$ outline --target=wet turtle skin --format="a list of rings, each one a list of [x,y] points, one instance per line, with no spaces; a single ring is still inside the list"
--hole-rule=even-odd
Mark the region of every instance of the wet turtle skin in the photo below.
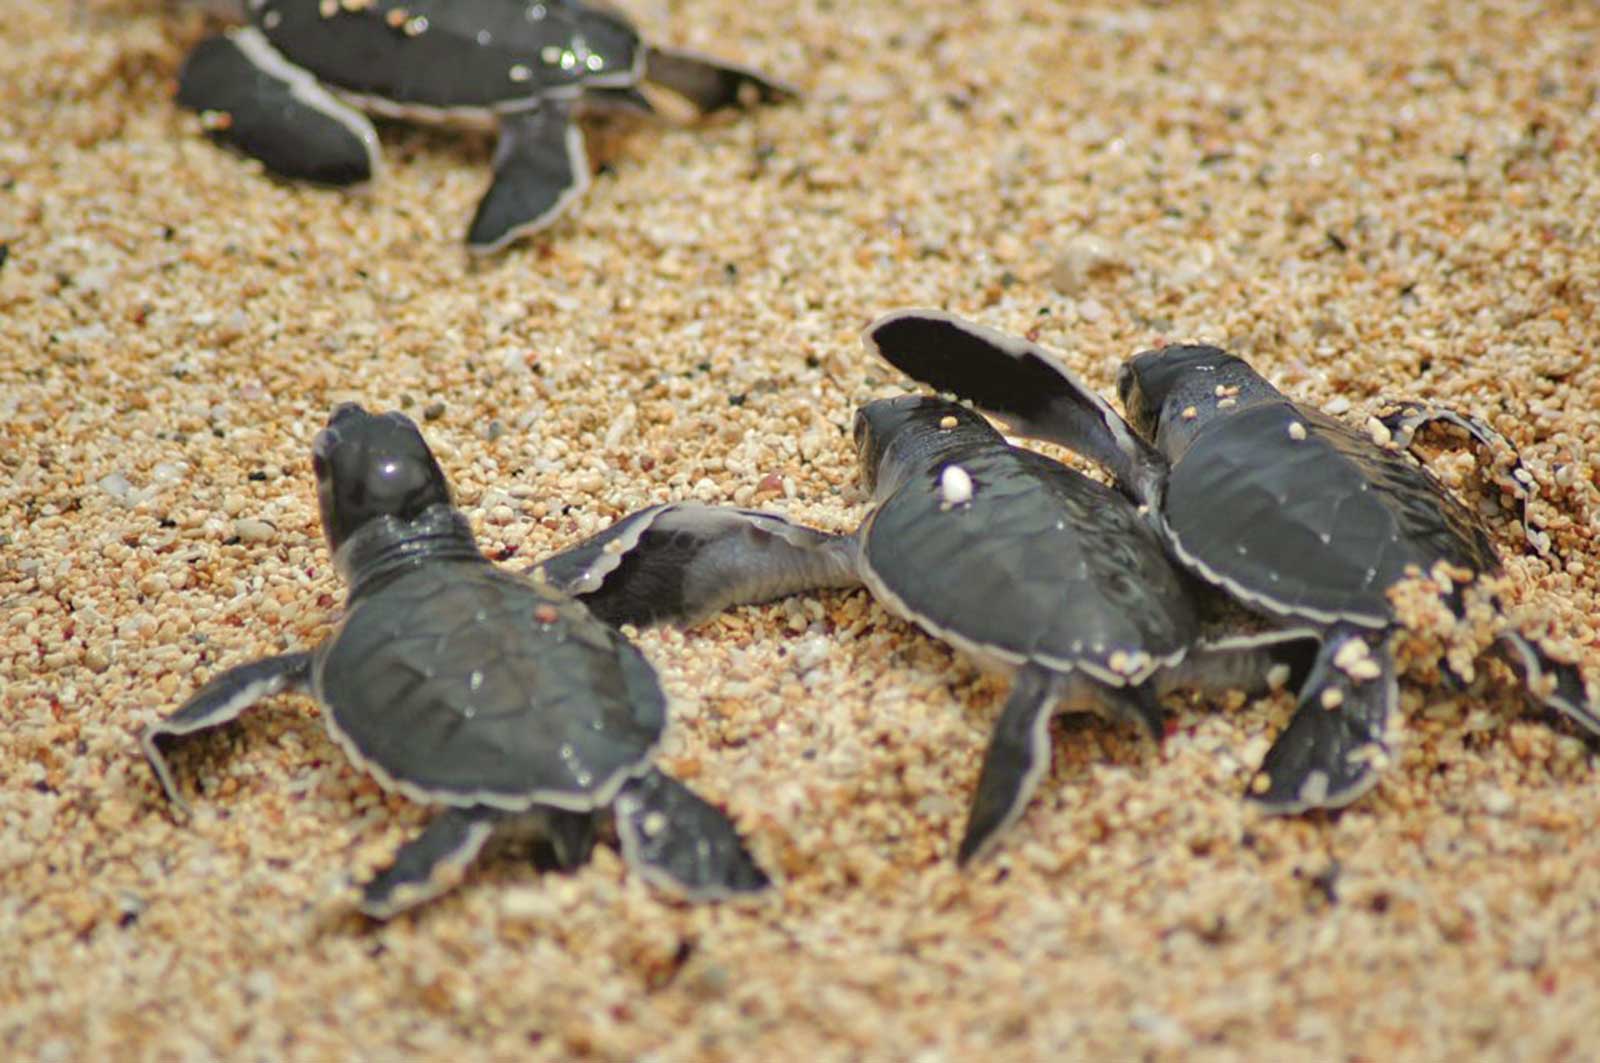
[[[651,666],[624,636],[558,587],[498,568],[477,551],[466,517],[452,506],[448,484],[416,426],[400,413],[375,416],[350,403],[337,408],[312,448],[324,528],[337,568],[351,586],[345,616],[320,647],[243,664],[217,675],[173,714],[147,728],[141,743],[159,783],[176,805],[186,807],[162,746],[166,740],[223,725],[269,695],[306,688],[319,700],[330,736],[386,787],[442,809],[362,891],[361,909],[373,917],[388,918],[450,888],[495,833],[510,829],[537,834],[559,868],[583,863],[594,843],[598,817],[607,811],[626,860],[641,874],[696,899],[759,891],[769,882],[724,814],[650,764],[667,721],[666,700]]]
[[[1183,566],[1267,617],[1316,624],[1324,646],[1300,692],[1299,705],[1251,784],[1251,796],[1274,812],[1346,805],[1371,787],[1391,755],[1388,732],[1399,697],[1388,635],[1397,622],[1387,592],[1402,580],[1447,570],[1457,589],[1449,601],[1460,608],[1459,585],[1501,569],[1494,542],[1481,522],[1419,463],[1322,413],[1296,405],[1237,357],[1212,347],[1176,346],[1140,354],[1124,365],[1118,383],[1131,426],[1038,346],[938,311],[910,310],[888,314],[869,330],[878,352],[915,379],[969,399],[1022,432],[1078,449],[1107,465]],[[1534,641],[1508,624],[1495,633],[1502,650],[1529,681],[1530,693],[1553,679],[1553,693],[1534,695],[1540,703],[1600,733],[1600,717],[1576,667],[1551,658]],[[1384,421],[1396,442],[1429,420],[1447,420],[1490,447],[1505,442],[1482,422],[1449,411],[1410,409]],[[1507,484],[1523,502],[1532,479],[1518,467]]]

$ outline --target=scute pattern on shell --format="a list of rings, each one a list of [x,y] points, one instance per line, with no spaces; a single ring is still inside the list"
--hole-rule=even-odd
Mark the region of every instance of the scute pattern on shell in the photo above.
[[[1476,518],[1424,469],[1399,452],[1375,449],[1370,439],[1326,415],[1283,401],[1257,404],[1217,418],[1200,430],[1169,480],[1165,514],[1180,552],[1271,611],[1324,620],[1342,618],[1375,627],[1387,623],[1392,615],[1385,591],[1407,576],[1408,565],[1427,572],[1440,559],[1485,574],[1499,568],[1492,543]],[[1290,436],[1287,425],[1304,423],[1305,439]]]
[[[1060,665],[1089,659],[1109,671],[1112,653],[1142,650],[1158,659],[1182,651],[1196,636],[1195,612],[1177,575],[1129,503],[1112,490],[1043,456],[1005,446],[998,444],[964,453],[957,459],[974,485],[970,501],[947,506],[941,488],[942,466],[912,478],[874,513],[864,538],[863,555],[866,563],[914,614],[977,645]]]
[[[560,0],[529,3],[522,0],[377,0],[356,6],[305,0],[269,0],[252,16],[274,46],[322,81],[363,97],[441,109],[498,107],[552,93],[573,94],[588,79],[631,82],[642,44],[636,34],[615,16]]]
[[[470,563],[436,563],[408,573],[357,601],[318,661],[313,682],[338,734],[376,771],[435,800],[461,805],[477,800],[507,808],[520,808],[536,802],[580,810],[606,803],[622,780],[646,763],[665,725],[665,700],[650,666],[636,648],[574,601],[489,565]]]

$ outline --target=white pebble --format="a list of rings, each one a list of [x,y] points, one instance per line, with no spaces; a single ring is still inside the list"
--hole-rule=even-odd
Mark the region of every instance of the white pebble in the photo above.
[[[802,638],[794,645],[792,653],[797,673],[806,674],[829,656],[831,642],[826,636],[812,634]]]
[[[103,477],[97,482],[97,486],[118,501],[124,504],[128,504],[133,492],[133,487],[130,481],[120,472],[113,472]]]
[[[946,507],[964,504],[971,500],[973,493],[973,484],[969,475],[961,466],[953,464],[945,467],[941,475],[940,486],[942,501]]]
[[[1056,289],[1066,295],[1075,296],[1083,292],[1095,274],[1124,266],[1123,258],[1109,242],[1089,234],[1080,234],[1071,241],[1052,267],[1051,280]]]
[[[265,542],[273,538],[276,532],[275,526],[265,521],[252,518],[238,518],[233,523],[234,534],[243,542]]]
[[[164,462],[158,464],[151,469],[151,478],[153,482],[161,484],[170,484],[180,481],[185,478],[188,468],[187,464],[183,462]]]

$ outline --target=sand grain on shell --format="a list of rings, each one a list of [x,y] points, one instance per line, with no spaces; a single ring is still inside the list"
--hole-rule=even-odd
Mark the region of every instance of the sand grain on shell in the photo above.
[[[1101,724],[1057,726],[1050,777],[993,861],[958,875],[950,855],[1003,688],[856,594],[742,610],[691,631],[642,635],[675,701],[667,764],[731,810],[784,886],[764,904],[692,908],[664,900],[604,851],[581,874],[543,877],[512,860],[481,865],[452,896],[383,927],[355,918],[349,879],[380,865],[421,818],[344,762],[306,700],[283,697],[175,758],[198,814],[177,823],[136,754],[135,734],[221,667],[319,640],[339,606],[305,465],[309,439],[337,400],[408,409],[423,422],[488,550],[527,561],[648,503],[679,498],[769,506],[831,529],[851,528],[862,512],[848,432],[853,403],[900,387],[857,343],[858,329],[892,306],[941,305],[1050,344],[1102,389],[1132,351],[1169,339],[1227,342],[1290,392],[1360,425],[1388,399],[1418,394],[1481,414],[1518,444],[1542,491],[1534,511],[1557,547],[1550,559],[1519,553],[1509,519],[1497,525],[1518,614],[1595,660],[1600,339],[1600,13],[1587,4],[1433,3],[1086,5],[1029,2],[629,4],[659,38],[763,65],[804,85],[807,102],[701,128],[611,127],[590,140],[605,166],[576,216],[491,262],[471,261],[457,243],[486,177],[486,140],[385,126],[388,176],[353,196],[285,184],[207,143],[167,97],[200,15],[144,0],[57,5],[0,0],[0,243],[0,667],[6,707],[0,757],[0,1047],[12,1059],[392,1056],[621,1059],[1174,1057],[1589,1058],[1600,1048],[1600,785],[1583,743],[1524,714],[1504,667],[1483,662],[1469,691],[1409,683],[1395,766],[1370,797],[1337,819],[1256,820],[1237,798],[1290,707],[1283,696],[1228,712],[1184,702],[1163,749]],[[1470,487],[1476,456],[1447,449],[1440,474]]]

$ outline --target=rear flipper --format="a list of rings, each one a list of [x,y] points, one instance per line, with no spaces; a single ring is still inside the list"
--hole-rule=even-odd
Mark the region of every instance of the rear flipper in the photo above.
[[[1532,638],[1513,630],[1504,630],[1498,636],[1501,647],[1516,668],[1522,673],[1531,697],[1539,704],[1569,717],[1592,734],[1600,736],[1600,709],[1595,698],[1590,695],[1580,671],[1576,665],[1551,658]],[[1549,693],[1540,693],[1551,679],[1554,684]]]
[[[1165,717],[1156,687],[1147,681],[1134,685],[1118,687],[1097,684],[1097,708],[1100,713],[1120,723],[1128,723],[1142,728],[1149,737],[1158,744],[1165,739]],[[1064,710],[1071,711],[1072,700],[1069,694]]]
[[[753,69],[729,63],[693,52],[651,46],[647,54],[646,79],[684,98],[704,115],[728,108],[745,108],[759,104],[783,102],[797,97],[799,93],[794,87],[775,80]]]
[[[465,808],[448,808],[437,814],[417,837],[401,846],[390,866],[377,874],[362,887],[360,910],[369,917],[386,920],[454,888],[460,882],[465,870],[478,856],[504,813],[482,806]]]
[[[1319,652],[1323,637],[1316,630],[1308,629],[1284,629],[1203,641],[1196,644],[1179,664],[1157,674],[1158,689],[1163,694],[1178,688],[1193,688],[1209,694],[1241,689],[1251,696],[1286,687],[1299,691],[1310,674]]]
[[[1108,403],[1074,376],[1048,350],[1030,342],[937,310],[907,309],[889,313],[870,326],[863,337],[865,344],[908,376],[941,392],[949,392],[1007,423],[1016,433],[1064,445],[1106,466],[1127,495],[1159,512],[1167,462],[1145,442]]]
[[[1408,449],[1413,445],[1416,430],[1434,422],[1443,422],[1462,430],[1488,451],[1493,460],[1503,453],[1511,455],[1509,462],[1503,469],[1496,464],[1494,478],[1503,491],[1514,498],[1518,517],[1530,545],[1542,555],[1551,551],[1549,534],[1532,525],[1528,505],[1537,492],[1537,484],[1510,441],[1480,418],[1431,404],[1406,402],[1399,411],[1380,418],[1399,446]]]
[[[494,177],[477,208],[466,237],[470,252],[487,253],[499,250],[515,240],[549,226],[589,186],[590,174],[582,133],[572,119],[571,102],[547,99],[530,109],[499,115],[499,138],[493,160]]]
[[[175,805],[187,813],[189,807],[180,794],[160,744],[160,739],[185,735],[219,726],[233,720],[260,700],[287,690],[303,689],[309,681],[312,655],[302,652],[266,658],[230,669],[214,677],[173,714],[149,726],[141,736],[141,746],[164,792]]]
[[[957,863],[964,865],[990,850],[1002,832],[1019,818],[1050,763],[1049,721],[1058,696],[1056,675],[1036,667],[1025,667],[1017,671],[1009,697],[993,730],[970,807],[965,832],[958,849]]]
[[[1385,734],[1398,702],[1398,687],[1386,633],[1339,625],[1330,631],[1304,686],[1290,723],[1271,747],[1250,787],[1249,797],[1272,813],[1289,814],[1316,808],[1339,808],[1351,803],[1374,785],[1390,754]]]
[[[649,881],[693,900],[712,900],[759,891],[771,884],[769,878],[747,851],[736,827],[721,810],[706,802],[678,781],[654,769],[624,785],[614,804],[617,830],[624,859]]]
[[[179,75],[178,104],[202,113],[202,122],[211,137],[260,160],[269,170],[281,176],[334,185],[347,185],[372,179],[380,169],[380,151],[376,131],[364,115],[334,97],[308,73],[288,63],[259,30],[249,26],[203,40],[187,58]]]
[[[674,503],[645,509],[626,517],[591,538],[538,564],[532,574],[585,602],[594,613],[611,624],[694,623],[733,605],[756,603],[803,591],[857,586],[854,538],[815,531],[771,514],[690,503]]]
[[[551,808],[543,810],[538,835],[534,843],[533,864],[541,871],[573,871],[585,865],[591,857],[597,839],[596,818],[593,812],[577,812]]]

